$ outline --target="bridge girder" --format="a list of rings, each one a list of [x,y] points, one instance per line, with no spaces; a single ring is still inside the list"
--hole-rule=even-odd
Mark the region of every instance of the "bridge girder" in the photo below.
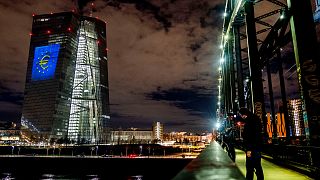
[[[270,67],[269,63],[278,63],[279,79],[281,91],[283,112],[279,112],[285,114],[285,130],[283,130],[287,139],[291,136],[289,132],[295,131],[294,123],[289,118],[288,112],[284,79],[282,72],[284,54],[290,52],[296,57],[296,64],[305,63],[304,56],[296,52],[308,51],[299,45],[309,43],[316,47],[316,42],[311,40],[310,37],[314,37],[315,31],[310,22],[310,2],[295,0],[239,0],[234,4],[230,4],[231,0],[227,0],[225,11],[230,13],[224,20],[223,30],[221,43],[222,47],[221,57],[227,59],[233,66],[225,65],[223,70],[219,72],[219,76],[222,77],[232,74],[233,78],[224,79],[220,84],[223,88],[224,96],[230,96],[222,98],[225,101],[220,103],[218,112],[225,113],[231,112],[236,113],[238,107],[245,106],[252,109],[257,113],[256,102],[262,102],[260,116],[265,127],[267,126],[266,114],[264,106],[264,87],[261,86],[263,80],[261,72],[264,68],[267,68],[269,91],[269,101],[274,98],[272,90],[278,90],[273,88],[270,76],[273,66]],[[320,114],[310,112],[304,107],[316,104],[320,107],[320,95],[319,84],[314,87],[308,83],[306,79],[301,79],[301,75],[306,74],[310,74],[307,69],[301,74],[302,69],[298,67],[296,80],[297,84],[300,88],[300,97],[304,114],[299,126],[304,129],[301,136],[309,138],[311,133],[316,136],[319,142],[320,135],[313,130],[309,131],[308,125],[303,126],[311,122],[316,128],[320,129]],[[272,109],[271,119],[274,131],[273,138],[277,138],[278,125],[281,118],[276,117],[274,102],[269,102],[268,108]],[[305,25],[309,33],[308,40],[298,40],[303,43],[295,45],[297,36],[300,38],[301,28],[297,28],[300,32],[291,32],[296,27]],[[314,96],[319,102],[310,100],[308,92],[302,88],[303,86],[315,92]],[[312,72],[311,75],[320,81],[320,77],[319,72]],[[315,65],[320,68],[319,61],[309,60]],[[282,47],[291,48],[291,50],[282,52]],[[232,83],[237,85],[233,86],[228,82],[223,81],[234,79]],[[247,9],[248,4],[251,4],[253,12]],[[316,124],[311,120],[308,112],[312,118],[316,117]],[[303,22],[299,16],[304,17],[307,21]],[[235,72],[229,72],[230,68],[235,68]],[[258,99],[254,99],[257,94],[261,94]],[[315,55],[311,57],[314,59],[319,55]],[[252,19],[247,17],[251,13]],[[249,28],[251,32],[248,29],[248,24],[251,24]],[[265,134],[268,129],[264,128]],[[294,19],[299,22],[295,24]],[[258,52],[253,52],[255,48]],[[267,86],[264,82],[262,86]]]

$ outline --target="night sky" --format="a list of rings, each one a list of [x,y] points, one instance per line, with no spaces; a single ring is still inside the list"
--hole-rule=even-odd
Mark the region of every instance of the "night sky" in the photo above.
[[[215,120],[217,84],[216,70],[220,54],[219,45],[223,20],[224,0],[211,1],[207,0],[152,0],[89,1],[45,0],[14,0],[12,1],[0,1],[0,35],[2,43],[0,45],[0,61],[1,65],[0,78],[0,120],[19,122],[21,114],[30,39],[29,33],[32,27],[32,14],[48,14],[54,12],[70,11],[79,7],[83,10],[83,15],[97,17],[107,22],[107,39],[108,47],[111,125],[115,128],[122,128],[135,127],[143,129],[150,129],[154,120],[164,123],[165,131],[179,131],[200,132],[211,131]]]
[[[30,39],[29,33],[32,27],[32,14],[45,14],[81,9],[84,15],[96,17],[107,22],[107,41],[108,47],[111,124],[113,128],[123,128],[134,127],[144,129],[150,129],[154,120],[164,123],[165,132],[176,131],[201,132],[211,131],[215,122],[216,113],[218,77],[217,73],[220,57],[220,46],[225,0],[97,0],[93,1],[49,0],[15,0],[5,1],[1,0],[0,5],[0,35],[1,39],[0,50],[0,121],[20,121],[21,114]],[[295,62],[290,48],[283,53],[285,63],[284,68],[285,76],[295,80],[288,83],[286,89],[294,91],[292,98],[296,98],[297,90],[296,77],[294,69],[289,70]],[[263,0],[264,5],[257,9],[257,16],[266,13],[274,4]],[[279,80],[274,81],[276,99],[280,99],[279,86]],[[277,69],[272,74],[273,79],[277,77]],[[264,81],[265,91],[267,86]]]

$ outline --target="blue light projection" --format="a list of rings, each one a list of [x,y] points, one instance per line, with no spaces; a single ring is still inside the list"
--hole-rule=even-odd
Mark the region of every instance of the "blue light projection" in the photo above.
[[[34,53],[33,65],[32,70],[32,80],[44,80],[53,78],[54,76],[55,71],[59,53],[60,45],[61,44],[50,44],[52,45],[36,47]]]

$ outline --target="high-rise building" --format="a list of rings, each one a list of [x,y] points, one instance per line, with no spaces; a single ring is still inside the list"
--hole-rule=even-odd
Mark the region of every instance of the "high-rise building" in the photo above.
[[[164,130],[163,128],[163,124],[159,122],[154,122],[152,127],[153,135],[153,139],[161,141],[163,140],[163,134]]]
[[[106,47],[106,26],[105,22],[95,18],[83,16],[70,12],[39,15],[34,15],[32,28],[27,71],[21,123],[34,137],[47,140],[66,139],[70,140],[75,143],[93,143],[106,142],[106,134],[107,122],[109,118],[109,101],[108,78],[107,56]]]
[[[288,101],[288,111],[290,122],[291,122],[292,136],[298,137],[303,136],[305,136],[305,128],[303,118],[302,104],[302,100],[300,99],[293,99]]]

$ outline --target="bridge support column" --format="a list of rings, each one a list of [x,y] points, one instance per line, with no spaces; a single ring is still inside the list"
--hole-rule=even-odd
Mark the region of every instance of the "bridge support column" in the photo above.
[[[279,76],[280,84],[281,93],[282,105],[282,111],[283,112],[279,111],[284,114],[285,123],[286,133],[286,139],[289,144],[290,138],[290,126],[292,126],[292,121],[291,123],[289,118],[288,111],[288,105],[287,100],[285,87],[285,83],[283,73],[283,65],[282,67],[283,62],[280,51],[278,49],[277,52]],[[292,127],[291,128],[292,130]]]
[[[242,64],[241,49],[240,32],[239,28],[240,29],[239,25],[235,25],[233,31],[234,29],[234,38],[235,42],[234,43],[235,49],[236,67],[237,72],[238,94],[238,101],[239,107],[243,107],[245,106],[244,93],[243,76]]]
[[[277,135],[277,127],[275,113],[274,102],[274,98],[272,86],[271,71],[269,61],[266,63],[267,73],[268,82],[269,94],[270,104],[271,114],[273,129],[273,141],[275,141],[276,142],[278,138]]]
[[[264,98],[263,87],[262,79],[261,64],[259,57],[257,46],[257,41],[255,24],[254,9],[253,1],[249,0],[245,2],[246,22],[247,38],[248,50],[249,66],[250,70],[251,90],[252,103],[254,111],[255,114],[260,117],[263,126],[261,131],[263,132],[265,137],[267,137],[265,110]]]
[[[293,43],[296,62],[298,79],[299,83],[302,102],[302,107],[307,141],[308,139],[311,145],[320,146],[320,113],[319,109],[320,105],[320,61],[318,53],[319,49],[317,45],[317,40],[314,21],[311,6],[311,2],[306,0],[287,0],[290,9],[292,14],[290,21]]]

